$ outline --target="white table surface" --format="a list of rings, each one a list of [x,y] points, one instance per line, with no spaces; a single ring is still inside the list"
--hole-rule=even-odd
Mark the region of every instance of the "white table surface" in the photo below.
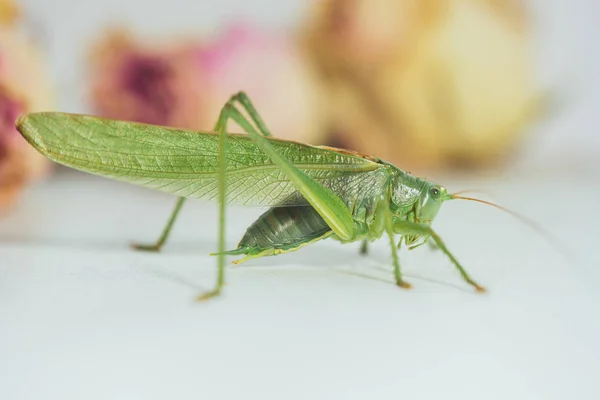
[[[401,255],[405,273],[415,289],[406,292],[394,286],[386,240],[376,243],[367,258],[357,256],[358,247],[325,241],[287,255],[256,260],[228,270],[225,296],[206,304],[193,303],[194,296],[213,285],[215,259],[206,255],[216,248],[216,205],[196,202],[187,205],[169,243],[161,254],[136,253],[128,248],[130,241],[156,239],[173,205],[172,197],[74,172],[62,173],[28,191],[14,214],[0,220],[0,399],[99,399],[438,399],[600,399],[600,200],[598,116],[600,51],[589,39],[598,37],[598,2],[591,0],[536,0],[532,2],[541,39],[536,43],[543,79],[566,90],[574,99],[563,116],[536,129],[519,160],[520,172],[479,182],[448,180],[451,191],[476,186],[489,189],[496,200],[541,221],[575,255],[565,258],[529,229],[507,215],[479,204],[455,201],[444,206],[434,226],[470,273],[490,290],[486,295],[477,295],[461,281],[446,258],[425,248]],[[149,2],[142,0],[23,0],[29,18],[34,22],[60,90],[61,111],[85,111],[83,64],[90,40],[115,19],[147,33],[203,32],[240,16],[275,28],[294,26],[308,3],[298,0],[242,0]],[[235,209],[230,212],[228,242],[232,248],[261,209]]]
[[[475,185],[491,191],[496,199],[542,222],[575,256],[564,257],[531,230],[505,214],[479,204],[455,201],[445,204],[434,226],[474,277],[490,290],[479,296],[464,284],[443,255],[425,248],[401,255],[407,277],[415,288],[407,292],[394,286],[386,240],[378,241],[367,258],[357,256],[358,246],[324,241],[291,254],[257,260],[229,269],[224,296],[206,304],[193,303],[193,297],[213,284],[215,259],[206,255],[216,247],[216,204],[196,202],[185,207],[172,239],[161,255],[130,251],[128,242],[155,239],[172,207],[173,197],[83,174],[65,171],[28,191],[16,211],[0,222],[0,399],[281,399],[566,399],[598,399],[600,364],[599,184],[590,177],[507,178],[477,182],[450,180],[451,191]],[[231,248],[262,209],[234,209],[230,211],[228,243]]]

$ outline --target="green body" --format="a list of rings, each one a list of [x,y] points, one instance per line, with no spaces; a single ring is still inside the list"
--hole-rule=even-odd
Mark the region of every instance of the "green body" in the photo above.
[[[418,210],[422,203],[423,193],[428,191],[432,185],[426,181],[406,173],[391,165],[379,161],[377,169],[359,174],[354,173],[321,182],[342,199],[351,212],[354,225],[354,236],[348,239],[340,239],[313,208],[300,197],[294,197],[293,204],[282,204],[271,208],[259,217],[259,219],[248,228],[237,249],[229,251],[226,254],[245,254],[252,257],[277,254],[283,252],[292,251],[321,239],[332,238],[345,243],[362,240],[373,241],[380,238],[385,232],[385,208],[393,210],[395,216],[394,221],[418,221]],[[414,244],[415,238],[411,236],[404,236],[409,244]]]
[[[37,150],[55,162],[86,172],[135,184],[176,195],[179,199],[160,240],[153,246],[136,246],[146,250],[158,250],[164,243],[185,199],[217,200],[220,204],[219,277],[215,290],[202,297],[207,298],[219,293],[224,280],[223,262],[225,254],[245,254],[246,259],[292,251],[317,240],[330,237],[344,243],[358,241],[372,241],[388,234],[391,246],[397,284],[408,287],[401,277],[397,251],[401,241],[414,246],[431,238],[450,258],[467,282],[481,289],[465,272],[430,226],[442,202],[451,198],[443,187],[405,172],[384,161],[345,150],[310,145],[274,139],[246,96],[241,93],[232,98],[224,107],[213,132],[199,132],[66,113],[36,113],[22,116],[17,123],[17,128]],[[224,251],[225,204],[270,207],[246,232],[237,249]],[[249,134],[225,134],[226,124],[231,118]],[[253,126],[235,107],[236,102],[240,103],[252,118]],[[400,242],[395,242],[394,235],[400,235]]]

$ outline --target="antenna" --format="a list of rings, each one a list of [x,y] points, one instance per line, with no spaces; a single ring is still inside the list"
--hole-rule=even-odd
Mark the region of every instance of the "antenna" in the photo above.
[[[537,232],[553,247],[558,248],[562,248],[560,241],[546,230],[537,222],[525,216],[500,205],[484,200],[476,198],[461,196],[457,195],[460,193],[464,193],[466,191],[461,191],[451,195],[451,199],[457,199],[477,202],[488,205],[510,214],[521,222]],[[561,251],[564,256],[567,256],[567,252]]]

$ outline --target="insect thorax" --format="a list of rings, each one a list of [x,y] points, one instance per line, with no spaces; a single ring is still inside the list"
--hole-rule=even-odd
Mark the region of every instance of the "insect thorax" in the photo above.
[[[417,203],[422,196],[423,191],[427,185],[427,181],[403,171],[397,168],[392,166],[392,171],[389,189],[389,196],[391,211],[395,214],[404,214],[409,212]]]

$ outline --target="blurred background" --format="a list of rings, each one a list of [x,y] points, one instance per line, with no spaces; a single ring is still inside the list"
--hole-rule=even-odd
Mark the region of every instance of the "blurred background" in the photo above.
[[[0,399],[111,399],[220,398],[303,399],[496,399],[599,399],[600,355],[599,285],[600,191],[600,2],[591,0],[0,0]],[[248,93],[276,137],[344,147],[391,161],[401,168],[439,181],[452,190],[478,188],[484,196],[537,220],[561,242],[552,244],[503,212],[469,202],[450,202],[435,220],[435,228],[470,274],[490,291],[484,295],[474,294],[443,254],[426,249],[401,252],[403,273],[415,288],[406,292],[395,287],[387,239],[373,243],[368,257],[357,257],[358,245],[321,241],[300,251],[228,267],[225,294],[213,303],[199,304],[191,300],[214,283],[217,216],[215,203],[187,203],[166,247],[159,255],[132,251],[129,243],[155,241],[173,205],[173,196],[55,166],[34,151],[14,129],[14,121],[21,112],[48,110],[83,113],[195,129],[211,129],[225,100],[240,89]],[[232,248],[259,213],[254,208],[228,209],[227,248]]]
[[[57,172],[25,144],[11,126],[19,112],[53,110],[89,113],[123,119],[196,129],[211,129],[222,105],[231,94],[242,89],[248,93],[277,137],[343,147],[387,159],[404,169],[433,176],[452,174],[496,175],[508,174],[586,174],[595,169],[600,149],[598,130],[600,50],[594,42],[600,35],[600,4],[591,0],[560,1],[526,0],[311,0],[130,1],[115,0],[1,0],[0,81],[2,120],[0,135],[0,204],[5,210],[14,205],[25,185]]]

